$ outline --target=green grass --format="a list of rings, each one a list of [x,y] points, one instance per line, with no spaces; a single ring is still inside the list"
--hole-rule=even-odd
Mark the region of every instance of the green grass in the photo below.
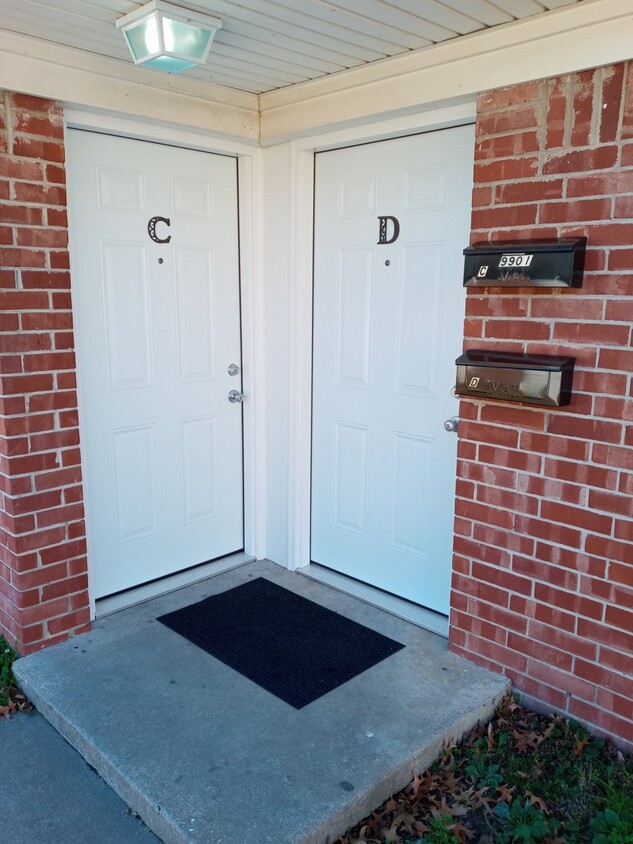
[[[509,697],[499,708],[490,724],[473,729],[460,743],[445,748],[434,766],[413,779],[412,783],[339,839],[335,844],[398,844],[469,844],[474,841],[489,844],[633,844],[633,757],[624,757],[611,743],[592,736],[578,724],[559,716],[541,716],[522,707]]]
[[[9,692],[15,685],[12,668],[14,662],[17,657],[16,653],[9,645],[4,636],[0,635],[0,706],[8,706],[10,701]]]

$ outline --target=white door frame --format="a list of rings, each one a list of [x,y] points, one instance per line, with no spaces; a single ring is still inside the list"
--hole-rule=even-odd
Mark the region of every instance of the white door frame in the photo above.
[[[311,497],[312,385],[312,338],[313,238],[314,152],[456,126],[475,122],[476,103],[474,98],[469,102],[395,119],[291,141],[292,191],[291,203],[293,230],[288,234],[291,247],[290,264],[293,281],[290,308],[291,317],[289,358],[290,362],[290,383],[289,494],[288,567],[293,570],[310,564]]]
[[[243,377],[242,387],[247,399],[243,406],[244,484],[244,527],[245,553],[258,558],[264,556],[265,542],[265,449],[263,425],[256,425],[256,420],[262,419],[264,398],[256,385],[263,383],[263,364],[262,299],[261,286],[256,282],[261,275],[260,214],[260,150],[256,146],[210,136],[201,132],[109,114],[65,108],[65,128],[82,129],[236,157],[238,162],[238,183],[242,350]],[[91,617],[95,617],[95,599],[91,589],[91,565],[90,532],[88,529],[88,583]],[[76,365],[81,368],[82,352],[78,347]],[[90,522],[90,513],[86,511],[86,523]],[[85,462],[82,454],[82,465],[85,473]],[[71,275],[73,270],[71,248]]]

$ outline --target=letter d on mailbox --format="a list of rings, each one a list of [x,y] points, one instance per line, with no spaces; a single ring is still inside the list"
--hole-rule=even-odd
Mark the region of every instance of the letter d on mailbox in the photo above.
[[[567,357],[478,350],[470,350],[456,359],[457,371],[456,395],[480,399],[491,399],[554,407],[570,404],[575,357]]]

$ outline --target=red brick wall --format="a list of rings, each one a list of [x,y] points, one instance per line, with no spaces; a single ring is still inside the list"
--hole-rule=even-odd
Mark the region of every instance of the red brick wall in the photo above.
[[[85,539],[68,255],[62,109],[58,103],[0,91],[0,631],[25,654],[85,628],[89,620]]]
[[[463,401],[461,405],[451,637],[452,649],[494,669],[503,669],[526,697],[562,711],[633,747],[633,330],[633,62],[493,92],[478,98],[472,240],[587,235],[588,247],[584,284],[581,289],[469,289],[464,347],[575,355],[577,359],[572,405],[551,411],[508,403]]]

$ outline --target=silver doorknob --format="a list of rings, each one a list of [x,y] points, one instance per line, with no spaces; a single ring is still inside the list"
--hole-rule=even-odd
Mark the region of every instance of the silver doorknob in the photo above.
[[[228,395],[228,398],[231,403],[235,403],[242,402],[246,399],[243,393],[236,390],[231,390]]]
[[[234,364],[230,364],[227,371],[230,376],[235,376],[239,374],[240,370],[238,365]]]
[[[454,417],[447,419],[444,423],[444,427],[447,432],[458,432],[459,422],[460,421],[458,417]]]

